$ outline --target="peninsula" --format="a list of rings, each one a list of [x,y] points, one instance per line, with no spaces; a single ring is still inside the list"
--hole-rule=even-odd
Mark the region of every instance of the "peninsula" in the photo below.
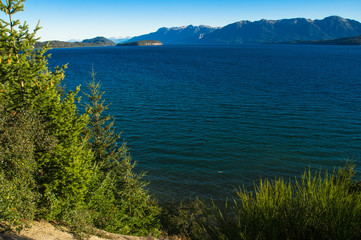
[[[120,43],[115,46],[159,46],[164,44],[160,41],[156,40],[140,40],[142,41],[137,41],[124,43]]]

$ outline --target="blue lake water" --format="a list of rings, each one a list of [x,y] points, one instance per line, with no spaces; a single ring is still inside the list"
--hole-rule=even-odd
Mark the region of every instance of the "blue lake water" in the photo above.
[[[83,90],[90,79],[90,72],[93,65],[108,102],[112,102],[109,112],[116,117],[116,126],[128,144],[139,171],[148,171],[146,179],[151,181],[149,190],[162,200],[199,196],[206,199],[212,196],[216,199],[222,199],[240,185],[250,187],[261,178],[281,176],[287,178],[298,176],[307,168],[332,170],[336,166],[343,166],[346,158],[358,163],[357,170],[361,170],[361,47],[353,46],[254,45],[236,46],[168,46],[146,47],[114,47],[57,49],[51,50],[52,58],[48,61],[52,67],[69,63],[65,80],[66,87],[71,90],[81,83]]]

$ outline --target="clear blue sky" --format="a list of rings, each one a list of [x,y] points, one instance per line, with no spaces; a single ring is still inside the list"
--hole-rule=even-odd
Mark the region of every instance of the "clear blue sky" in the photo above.
[[[223,26],[241,20],[277,19],[286,18],[303,17],[311,19],[320,19],[332,15],[336,15],[361,21],[361,0],[272,0],[170,0],[26,0],[25,5],[25,12],[17,15],[22,20],[27,20],[32,28],[40,19],[40,24],[43,28],[38,34],[42,40],[62,40],[91,38],[97,36],[114,37],[135,36],[152,32],[163,26],[168,27],[190,25],[198,25]]]

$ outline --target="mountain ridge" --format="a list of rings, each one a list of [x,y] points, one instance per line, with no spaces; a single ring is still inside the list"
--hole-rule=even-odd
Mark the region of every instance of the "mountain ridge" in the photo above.
[[[177,27],[173,27],[169,28],[165,27],[160,28],[155,32],[153,32],[146,34],[134,37],[128,40],[128,42],[131,42],[151,39],[160,41],[165,44],[180,44],[197,42],[199,39],[203,38],[204,35],[214,31],[219,28],[215,27],[212,27],[204,25],[197,26],[189,25],[187,26]]]
[[[313,20],[305,18],[296,18],[273,20],[262,19],[255,21],[243,20],[229,24],[223,27],[213,27],[205,25],[194,26],[192,25],[177,27],[160,27],[157,31],[135,37],[123,39],[108,39],[104,37],[97,37],[75,42],[56,41],[36,42],[36,49],[49,43],[54,48],[81,47],[106,46],[114,46],[118,41],[123,43],[136,42],[147,40],[154,40],[159,41],[166,45],[171,44],[236,44],[259,43],[290,43],[314,41],[322,45],[322,41],[353,37],[361,35],[361,23],[355,20],[339,17],[341,16],[330,16],[320,20]],[[325,44],[331,44],[330,41]],[[337,41],[341,43],[345,41]]]
[[[160,41],[166,44],[231,44],[254,43],[277,42],[317,40],[327,40],[361,35],[361,23],[355,20],[348,19],[337,16],[330,16],[320,20],[313,20],[305,18],[296,18],[273,20],[262,19],[255,21],[243,20],[229,24],[223,27],[212,27],[204,25],[196,26],[191,25],[180,27],[173,27],[169,28],[163,27],[154,32],[134,37],[128,40],[130,42],[151,39]]]

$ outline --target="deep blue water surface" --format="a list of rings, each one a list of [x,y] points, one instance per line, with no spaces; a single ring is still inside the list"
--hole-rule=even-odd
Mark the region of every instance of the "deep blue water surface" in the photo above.
[[[342,166],[347,158],[358,163],[357,170],[361,170],[361,47],[349,46],[255,45],[238,46],[170,46],[148,47],[116,47],[57,49],[51,50],[52,58],[48,61],[53,66],[69,63],[65,80],[68,89],[73,89],[80,83],[84,89],[93,65],[104,91],[107,102],[112,102],[110,113],[115,116],[117,129],[123,132],[122,136],[127,141],[134,159],[138,162],[137,169],[148,172],[146,179],[151,181],[150,191],[161,199],[182,198],[198,195],[202,198],[222,198],[240,185],[251,186],[260,178],[281,176],[288,178],[300,175],[306,168],[331,170],[336,166]]]

